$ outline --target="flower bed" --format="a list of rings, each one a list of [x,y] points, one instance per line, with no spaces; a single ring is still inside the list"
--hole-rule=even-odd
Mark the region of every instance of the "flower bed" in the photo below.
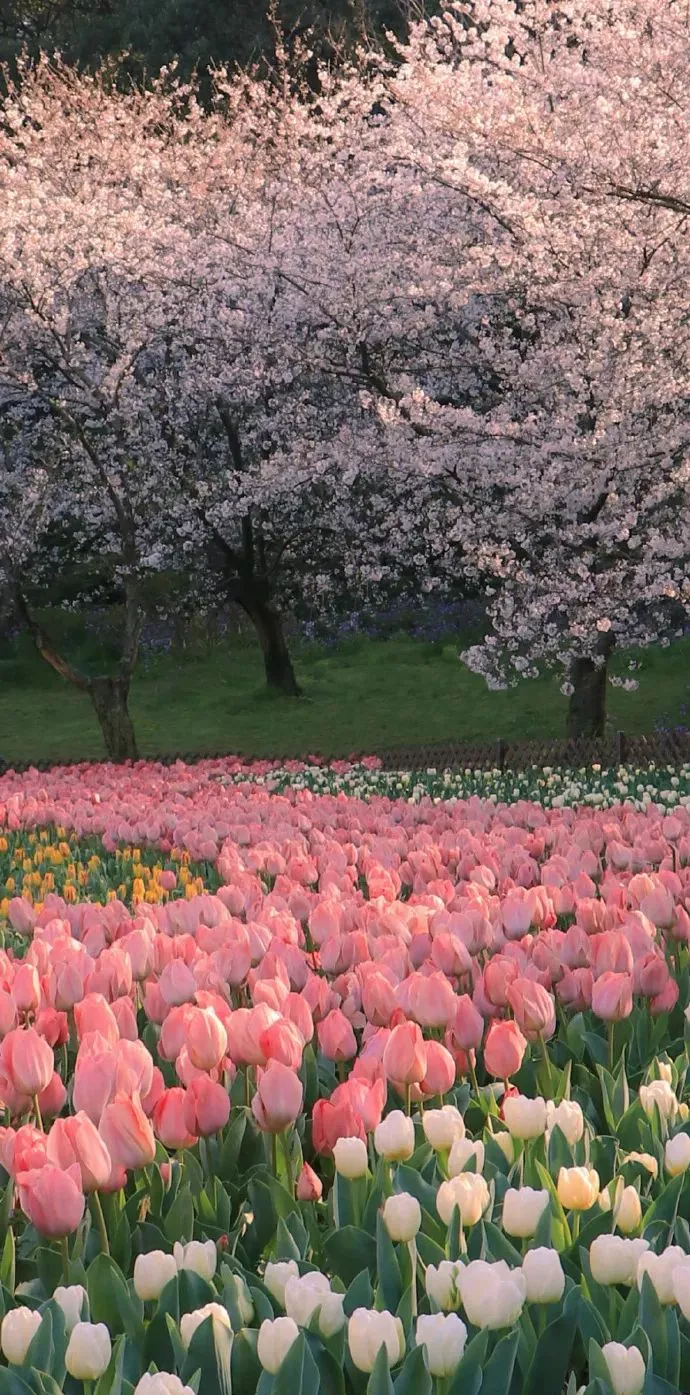
[[[380,772],[254,769],[210,761],[195,767],[84,768],[0,779],[0,889],[6,948],[0,952],[0,1167],[0,1395],[178,1395],[184,1391],[247,1395],[540,1395],[665,1393],[690,1389],[690,1127],[687,1104],[690,895],[690,812],[686,806],[544,808],[534,800],[393,800],[372,786]],[[338,780],[371,780],[369,799],[348,797]]]

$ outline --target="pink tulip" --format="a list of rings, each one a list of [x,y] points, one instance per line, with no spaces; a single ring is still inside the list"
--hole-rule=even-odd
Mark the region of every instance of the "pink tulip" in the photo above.
[[[186,1025],[186,1045],[191,1061],[197,1069],[208,1071],[215,1069],[220,1063],[228,1048],[227,1032],[223,1024],[212,1009],[193,1008],[189,1015]]]
[[[518,1072],[521,1066],[527,1046],[527,1042],[515,1021],[492,1021],[484,1045],[484,1063],[487,1073],[497,1078],[506,1080]]]
[[[297,1026],[289,1019],[283,1017],[278,1021],[273,1023],[261,1033],[259,1040],[260,1049],[267,1061],[276,1059],[297,1072],[301,1067],[305,1042]]]
[[[230,1114],[230,1100],[227,1090],[220,1084],[211,1080],[208,1075],[204,1074],[191,1082],[186,1091],[185,1102],[185,1121],[189,1134],[205,1137],[215,1134],[225,1127],[228,1122]]]
[[[448,1029],[447,1035],[454,1047],[464,1051],[477,1050],[481,1044],[484,1030],[484,1019],[467,993],[457,997],[455,1016]]]
[[[525,977],[518,977],[508,987],[507,992],[508,1002],[513,1011],[517,1024],[529,1041],[546,1040],[553,1035],[556,1025],[555,1006],[553,998],[541,985]]]
[[[47,1163],[41,1167],[18,1173],[16,1178],[20,1205],[28,1219],[40,1234],[50,1239],[58,1239],[69,1235],[76,1229],[84,1214],[85,1200],[81,1185],[80,1169],[76,1164],[65,1170]]]
[[[54,1059],[52,1050],[43,1037],[33,1028],[21,1029],[17,1028],[7,1034],[0,1045],[0,1072],[6,1076],[11,1087],[19,1094],[32,1098],[38,1095],[50,1084],[54,1070]]]
[[[173,1087],[164,1091],[159,1098],[153,1111],[152,1121],[156,1135],[166,1147],[175,1150],[191,1147],[196,1141],[196,1137],[188,1129],[186,1103],[186,1091],[180,1087]]]
[[[33,1125],[25,1124],[16,1131],[10,1128],[0,1129],[0,1164],[10,1176],[16,1176],[16,1173],[41,1168],[47,1161],[47,1136]]]
[[[594,982],[592,992],[592,1012],[604,1021],[616,1022],[628,1017],[632,1011],[633,1004],[631,975],[625,973],[606,972]]]
[[[120,1035],[117,1020],[111,1007],[101,993],[90,993],[74,1006],[74,1018],[79,1041],[89,1034],[98,1033],[109,1045],[114,1045],[119,1039]]]
[[[277,1061],[271,1061],[267,1067],[261,1071],[256,1092],[252,1100],[252,1111],[261,1130],[272,1133],[280,1133],[295,1122],[302,1108],[303,1088],[298,1076],[291,1070]]]
[[[120,1093],[104,1108],[100,1123],[100,1132],[114,1164],[129,1169],[146,1167],[154,1160],[156,1149],[154,1133],[144,1112],[138,1094],[131,1097]]]
[[[442,972],[424,975],[418,973],[410,977],[408,998],[410,1016],[422,1027],[435,1028],[448,1026],[455,1016],[457,998],[451,984]]]
[[[383,1068],[388,1079],[404,1085],[419,1083],[425,1078],[427,1066],[427,1052],[425,1043],[419,1026],[413,1022],[404,1022],[394,1028],[386,1044],[383,1055]]]
[[[51,1080],[48,1085],[38,1096],[39,1109],[43,1120],[54,1118],[62,1112],[67,1098],[67,1092],[66,1087],[58,1073],[54,1071]]]
[[[37,970],[32,964],[25,962],[20,965],[15,974],[12,986],[12,992],[18,1012],[22,1014],[35,1013],[41,1001],[41,992],[39,975]]]
[[[427,1096],[444,1095],[450,1090],[455,1083],[456,1077],[456,1067],[453,1055],[441,1043],[434,1041],[426,1042],[427,1066],[426,1074],[420,1085],[422,1093]]]
[[[335,1062],[342,1062],[352,1059],[357,1053],[357,1041],[351,1024],[341,1010],[335,1009],[319,1022],[317,1029],[319,1048],[322,1054],[328,1059]]]
[[[299,1201],[306,1202],[316,1202],[321,1199],[323,1191],[323,1185],[320,1179],[309,1164],[305,1162],[298,1177],[296,1188],[296,1196]]]
[[[111,1159],[107,1148],[94,1124],[83,1111],[67,1118],[55,1120],[48,1136],[47,1151],[48,1161],[65,1171],[75,1164],[79,1167],[82,1189],[87,1193],[100,1189],[108,1183],[111,1172]]]

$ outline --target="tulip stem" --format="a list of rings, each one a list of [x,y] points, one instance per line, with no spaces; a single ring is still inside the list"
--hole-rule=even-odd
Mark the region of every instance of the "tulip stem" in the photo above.
[[[611,1074],[613,1074],[615,1059],[615,1022],[611,1020],[608,1023],[608,1044],[609,1066]]]
[[[406,1083],[405,1092],[405,1108],[407,1116],[411,1116],[411,1085]]]
[[[42,1132],[45,1132],[39,1103],[38,1095],[35,1095],[33,1099],[36,1120],[38,1129]]]
[[[412,1316],[416,1320],[418,1310],[417,1297],[417,1248],[415,1239],[414,1238],[408,1242],[408,1247],[411,1264],[412,1278],[411,1300]]]
[[[277,1136],[275,1133],[271,1133],[271,1152],[272,1170],[277,1179],[278,1173],[277,1146]]]
[[[288,1129],[281,1134],[281,1141],[285,1163],[288,1189],[293,1199],[295,1194],[295,1181],[292,1163],[290,1144],[290,1134]]]
[[[251,1095],[249,1072],[249,1067],[247,1064],[244,1071],[244,1100],[246,1108],[250,1107]]]
[[[92,1216],[95,1221],[99,1231],[101,1250],[103,1254],[109,1256],[110,1252],[109,1246],[108,1235],[103,1211],[98,1191],[93,1191],[90,1197]]]
[[[69,1250],[67,1237],[61,1237],[60,1244],[62,1259],[62,1269],[64,1282],[67,1287],[69,1284]]]

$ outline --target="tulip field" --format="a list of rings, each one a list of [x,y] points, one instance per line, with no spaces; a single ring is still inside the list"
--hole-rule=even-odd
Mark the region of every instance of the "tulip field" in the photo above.
[[[84,766],[3,775],[0,790],[0,1395],[449,1395],[670,1395],[690,1391],[690,774],[689,770],[386,774],[377,762],[251,766],[230,759],[189,765]]]

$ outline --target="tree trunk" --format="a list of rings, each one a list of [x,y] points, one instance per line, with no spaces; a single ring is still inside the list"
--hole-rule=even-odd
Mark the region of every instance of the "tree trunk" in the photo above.
[[[608,656],[606,655],[599,666],[590,658],[577,658],[572,664],[569,678],[575,690],[570,697],[567,722],[567,733],[569,737],[602,737],[605,731],[608,672]]]
[[[297,682],[284,634],[280,616],[267,601],[259,597],[254,593],[240,597],[239,603],[255,626],[263,654],[267,686],[272,690],[287,696],[300,696],[302,691]]]
[[[108,755],[114,762],[135,761],[139,758],[134,729],[128,709],[128,701],[130,682],[129,678],[102,676],[89,680],[87,690],[93,704],[103,736]]]

